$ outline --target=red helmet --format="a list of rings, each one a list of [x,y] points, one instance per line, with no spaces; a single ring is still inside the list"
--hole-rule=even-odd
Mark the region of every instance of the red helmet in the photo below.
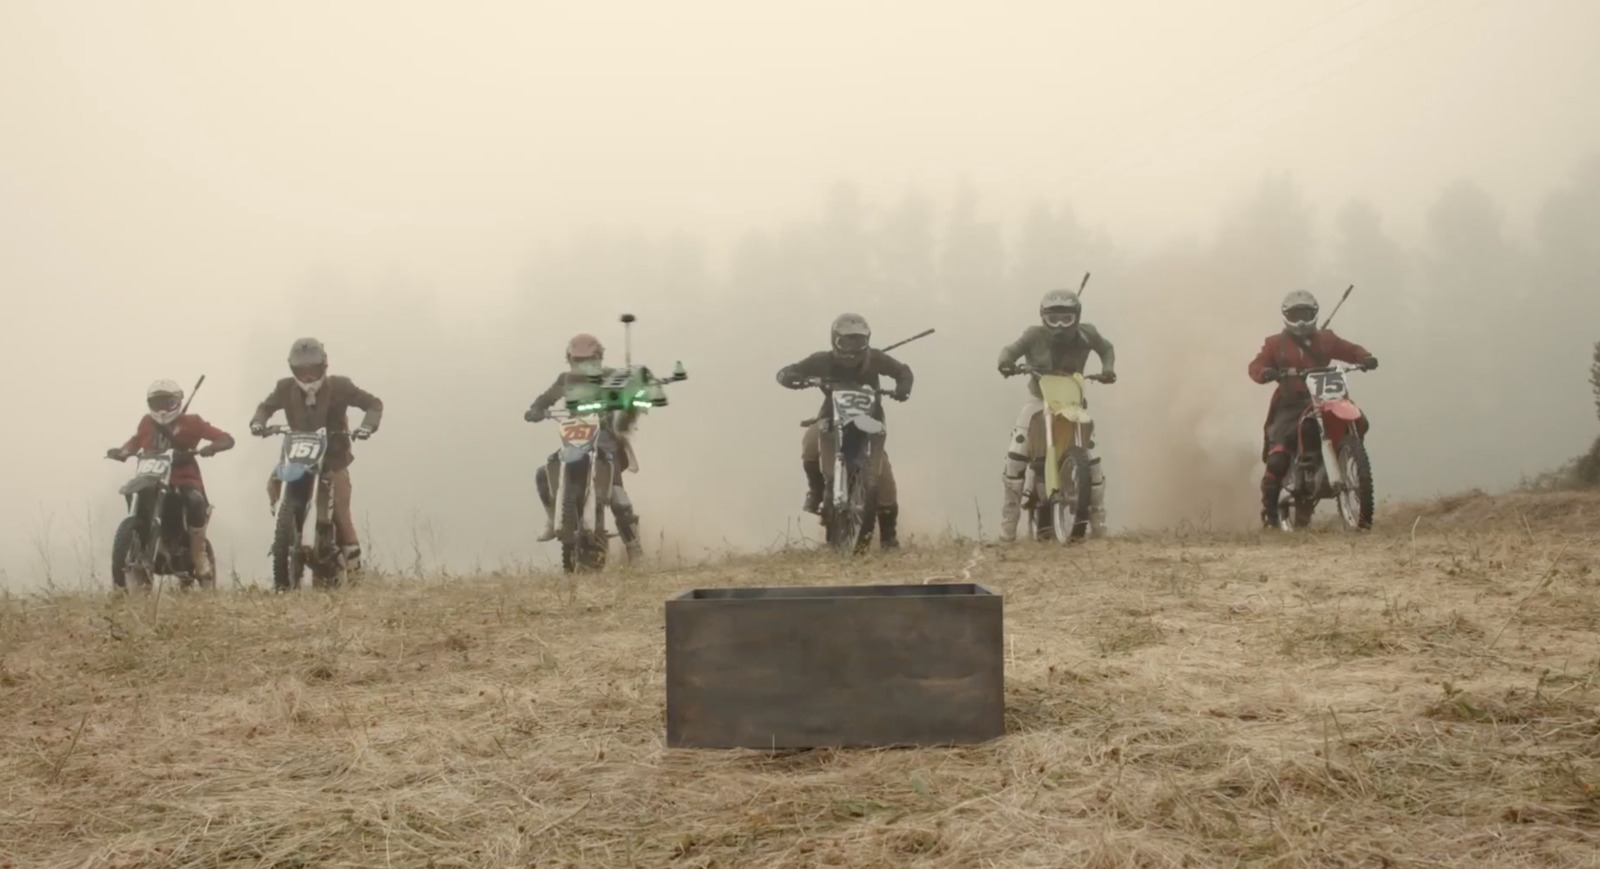
[[[589,333],[580,333],[570,339],[566,349],[566,358],[569,364],[582,360],[602,361],[604,356],[604,348],[599,339]]]

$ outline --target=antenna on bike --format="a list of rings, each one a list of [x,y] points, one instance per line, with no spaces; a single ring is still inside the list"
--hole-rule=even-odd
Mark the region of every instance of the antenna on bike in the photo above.
[[[205,380],[205,375],[202,374],[189,394],[185,401],[183,406],[180,410],[180,416],[186,413],[196,394]]]
[[[1353,283],[1347,287],[1338,303],[1320,328],[1326,330],[1334,317],[1353,291]]]
[[[637,319],[632,313],[625,313],[621,315],[620,320],[624,325],[625,335],[625,364],[628,368],[632,369],[631,358],[631,324]]]

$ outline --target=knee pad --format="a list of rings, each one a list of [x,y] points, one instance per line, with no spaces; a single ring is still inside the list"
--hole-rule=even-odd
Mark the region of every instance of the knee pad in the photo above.
[[[191,528],[200,528],[207,524],[211,508],[205,496],[199,489],[186,487],[183,492],[183,501],[188,523]]]
[[[1288,471],[1291,463],[1291,457],[1287,450],[1278,448],[1269,453],[1265,462],[1267,474],[1276,481],[1281,481]]]
[[[611,504],[614,512],[626,512],[631,511],[633,506],[628,492],[620,486],[613,486],[611,492]]]
[[[1013,428],[1008,444],[1003,474],[1007,480],[1020,480],[1025,476],[1028,458],[1025,452],[1027,430],[1023,428]]]

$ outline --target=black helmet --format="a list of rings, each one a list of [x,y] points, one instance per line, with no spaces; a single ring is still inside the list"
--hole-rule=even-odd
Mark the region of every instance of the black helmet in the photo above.
[[[871,330],[867,322],[860,314],[845,313],[840,315],[833,321],[830,332],[832,350],[835,356],[843,361],[852,362],[859,360],[864,356],[870,343]]]

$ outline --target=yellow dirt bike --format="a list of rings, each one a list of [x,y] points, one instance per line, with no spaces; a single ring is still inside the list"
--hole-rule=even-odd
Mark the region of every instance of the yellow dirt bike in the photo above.
[[[1022,506],[1028,517],[1030,533],[1035,540],[1053,538],[1063,544],[1081,540],[1090,528],[1092,496],[1092,476],[1089,453],[1095,424],[1086,407],[1084,388],[1086,381],[1104,382],[1101,375],[1039,373],[1024,362],[1013,367],[1016,372],[1037,377],[1045,408],[1030,421],[1028,434],[1029,456]]]

